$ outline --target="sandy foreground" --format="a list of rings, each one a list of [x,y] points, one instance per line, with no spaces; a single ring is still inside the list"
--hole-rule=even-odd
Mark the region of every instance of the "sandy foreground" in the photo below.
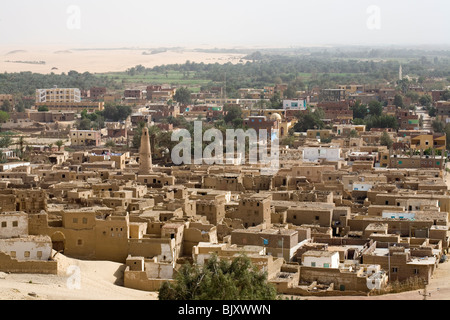
[[[53,72],[56,74],[66,73],[72,70],[82,73],[86,72],[95,73],[118,72],[124,71],[137,65],[142,65],[148,68],[161,65],[172,64],[184,64],[187,60],[198,63],[238,63],[244,55],[240,54],[216,53],[209,53],[197,52],[192,49],[168,50],[169,51],[148,55],[143,55],[144,52],[150,53],[152,50],[142,49],[100,50],[81,50],[70,48],[46,47],[42,48],[36,47],[0,47],[0,72],[22,72],[29,71],[37,73],[47,74]],[[39,62],[40,60],[46,64],[36,64],[30,62]]]
[[[56,258],[59,263],[60,270],[58,275],[16,274],[10,274],[0,273],[0,300],[158,300],[157,292],[148,292],[130,289],[123,287],[123,277],[124,265],[119,263],[100,261],[84,261],[68,258],[59,254]],[[436,269],[430,284],[427,288],[428,300],[450,300],[450,262],[445,262]],[[295,297],[301,300],[423,300],[423,296],[416,291],[379,296],[335,297]],[[79,284],[75,278],[76,274],[80,276]]]
[[[83,261],[66,257],[58,253],[55,258],[58,262],[58,275],[18,274],[10,274],[0,273],[0,300],[157,300],[157,292],[148,292],[130,289],[123,287],[123,272],[125,268],[123,264],[105,261]]]

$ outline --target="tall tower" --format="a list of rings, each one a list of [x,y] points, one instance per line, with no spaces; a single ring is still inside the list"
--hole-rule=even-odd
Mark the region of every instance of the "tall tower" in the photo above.
[[[399,70],[399,79],[400,81],[403,80],[402,71],[402,65],[400,65]]]
[[[149,136],[149,132],[147,127],[145,127],[142,132],[141,139],[139,167],[139,173],[140,175],[144,175],[148,174],[153,171],[152,170],[152,160],[150,143]]]

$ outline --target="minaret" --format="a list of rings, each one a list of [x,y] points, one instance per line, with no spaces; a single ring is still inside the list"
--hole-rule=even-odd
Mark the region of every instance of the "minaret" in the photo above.
[[[147,127],[145,127],[142,132],[141,139],[139,167],[139,173],[140,175],[144,175],[148,174],[153,171],[152,170],[152,160],[150,143],[149,136],[149,132]]]
[[[403,80],[402,71],[402,65],[400,65],[399,70],[399,80],[402,81]]]

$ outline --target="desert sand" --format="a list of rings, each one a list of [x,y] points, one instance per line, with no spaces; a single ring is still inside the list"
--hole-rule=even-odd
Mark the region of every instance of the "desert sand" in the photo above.
[[[22,72],[29,71],[37,73],[48,74],[52,72],[56,74],[66,73],[72,70],[82,73],[86,72],[95,73],[118,72],[124,71],[137,65],[142,65],[148,68],[160,65],[171,64],[184,64],[187,60],[198,63],[238,63],[244,55],[240,54],[218,53],[208,53],[198,52],[193,49],[169,49],[165,52],[144,55],[143,52],[150,53],[152,50],[144,49],[127,48],[121,49],[89,49],[83,48],[79,49],[75,48],[45,47],[0,47],[0,72]],[[30,62],[39,62],[40,60],[46,64],[36,64]]]
[[[157,293],[153,292],[148,292],[130,289],[123,287],[123,272],[125,268],[123,264],[105,261],[83,261],[69,258],[58,253],[55,258],[58,262],[58,275],[20,274],[10,274],[0,273],[0,300],[157,300]],[[79,283],[74,277],[79,275]]]

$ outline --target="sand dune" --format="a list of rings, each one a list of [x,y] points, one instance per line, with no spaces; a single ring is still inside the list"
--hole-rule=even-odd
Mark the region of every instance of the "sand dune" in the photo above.
[[[123,71],[140,64],[149,68],[159,65],[169,64],[184,63],[188,60],[192,62],[216,63],[238,63],[244,55],[240,54],[218,53],[208,53],[196,52],[192,50],[169,50],[157,54],[149,55],[145,55],[146,49],[121,49],[107,50],[103,49],[89,50],[78,50],[71,48],[27,48],[27,50],[23,50],[19,48],[0,48],[0,72],[23,72],[28,71],[45,74],[53,72],[57,74],[66,73],[72,70],[80,72],[102,73],[107,72]],[[45,64],[32,64],[27,62],[45,61]]]

